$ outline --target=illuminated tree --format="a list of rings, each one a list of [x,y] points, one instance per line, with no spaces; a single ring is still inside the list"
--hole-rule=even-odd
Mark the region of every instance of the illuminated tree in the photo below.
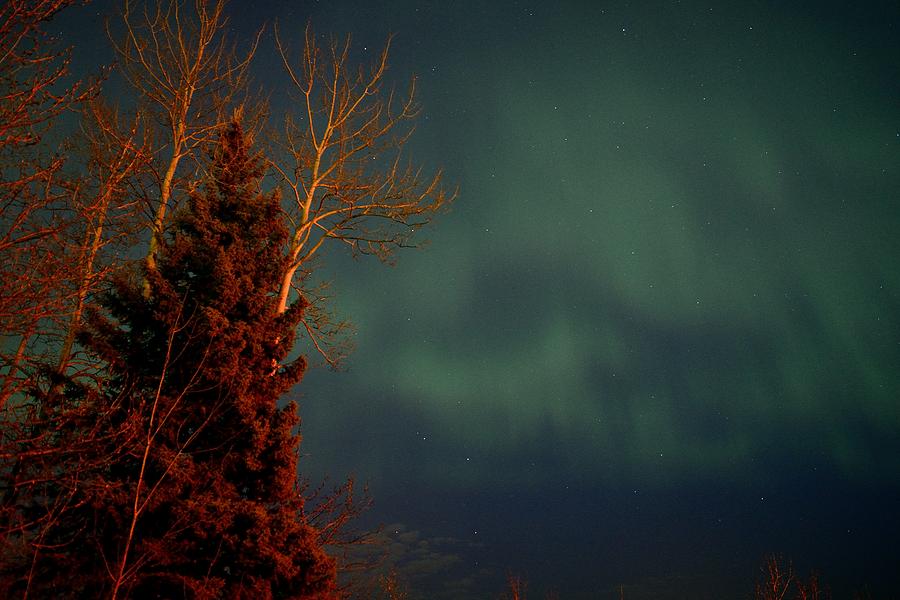
[[[336,561],[326,553],[343,543],[342,530],[359,508],[353,504],[352,481],[332,493],[312,494],[297,479],[298,421],[293,404],[278,408],[277,399],[301,378],[307,363],[290,352],[298,331],[332,365],[337,362],[343,324],[333,322],[308,277],[324,244],[336,239],[356,253],[389,260],[394,249],[416,244],[415,234],[453,198],[440,187],[440,177],[426,178],[400,159],[416,111],[411,94],[399,104],[384,89],[387,47],[368,72],[351,67],[349,41],[320,50],[308,29],[300,61],[293,62],[281,37],[275,36],[289,80],[302,99],[300,113],[286,119],[283,137],[266,159],[252,153],[250,139],[237,121],[256,131],[262,114],[248,115],[240,101],[255,44],[240,58],[228,42],[224,0],[150,0],[139,7],[123,0],[121,35],[113,34],[120,72],[133,91],[131,116],[98,100],[99,83],[70,83],[68,51],[57,51],[41,26],[74,0],[10,0],[0,7],[0,528],[0,596],[65,597],[334,597]],[[59,121],[63,111],[82,115],[77,141]]]
[[[95,92],[95,86],[68,82],[69,53],[45,32],[45,25],[61,10],[72,4],[75,0],[10,0],[0,5],[0,410],[27,385],[29,367],[38,357],[48,358],[47,343],[62,330],[72,291],[78,284],[67,242],[78,224],[77,211],[72,205],[73,188],[64,173],[66,158],[62,148],[51,149],[44,143],[45,135],[57,122],[61,113],[74,110]]]
[[[54,444],[70,423],[32,392],[40,387],[49,398],[60,395],[63,375],[76,375],[86,364],[74,368],[75,336],[91,294],[118,265],[110,259],[111,242],[118,241],[131,224],[135,211],[128,208],[126,181],[144,165],[144,150],[133,129],[121,128],[116,115],[97,100],[98,82],[71,82],[68,70],[70,53],[46,33],[47,24],[74,1],[29,1],[13,0],[0,6],[0,556],[33,556],[43,536],[69,506],[69,493],[77,486],[83,462],[64,472],[44,468],[59,464],[81,444],[66,448]],[[57,503],[44,504],[41,511],[22,510],[38,492],[50,486]],[[61,125],[63,113],[83,117],[78,135],[69,135]]]
[[[113,265],[102,259],[103,249],[132,225],[136,211],[126,193],[128,182],[146,167],[146,144],[138,137],[139,118],[124,128],[116,113],[98,100],[99,80],[71,83],[68,71],[71,50],[58,48],[58,41],[45,34],[46,25],[62,10],[76,3],[72,0],[12,1],[0,8],[0,225],[0,375],[0,410],[29,383],[29,374],[38,363],[55,363],[61,373],[70,365],[75,334],[90,293]],[[58,126],[63,112],[81,116],[81,127],[76,135],[63,134]],[[60,142],[54,148],[45,143],[48,131]]]
[[[776,555],[771,555],[766,558],[761,578],[756,587],[756,600],[828,600],[830,593],[821,586],[818,577],[814,572],[806,581],[796,574],[792,563]]]
[[[194,182],[200,160],[196,153],[212,144],[229,118],[233,100],[243,92],[247,70],[256,48],[256,43],[240,58],[227,38],[228,21],[225,15],[225,0],[160,0],[143,4],[137,11],[130,0],[125,0],[122,12],[123,36],[111,35],[121,66],[121,71],[159,127],[153,127],[152,179],[144,199],[151,214],[149,247],[146,254],[149,267],[154,269],[158,248],[165,229],[168,211],[174,206],[179,182]],[[179,180],[179,170],[186,171]]]
[[[294,60],[276,28],[276,42],[288,78],[300,100],[300,110],[286,117],[282,141],[273,166],[280,175],[291,225],[287,266],[282,275],[279,292],[279,311],[287,308],[292,289],[312,298],[303,324],[315,348],[332,365],[338,360],[340,352],[332,353],[329,347],[341,330],[331,322],[327,309],[318,302],[318,294],[305,292],[305,277],[315,256],[327,242],[340,242],[357,255],[373,255],[388,262],[397,248],[415,245],[415,234],[454,199],[442,189],[440,174],[427,179],[421,170],[403,162],[402,151],[412,130],[409,126],[419,110],[414,101],[414,84],[404,100],[397,101],[392,90],[384,91],[389,43],[368,69],[355,68],[350,61],[350,37],[342,43],[334,40],[324,49],[318,46],[312,29],[307,26],[302,54]]]
[[[324,552],[321,532],[309,522],[297,477],[298,423],[293,402],[279,409],[277,399],[301,378],[306,364],[302,357],[286,361],[305,305],[302,299],[280,313],[277,292],[284,266],[287,235],[277,194],[261,194],[262,161],[251,153],[238,124],[224,131],[202,192],[194,192],[161,245],[156,268],[144,273],[154,293],[145,298],[140,275],[120,276],[103,301],[104,312],[93,311],[80,342],[107,366],[100,386],[70,385],[58,410],[70,412],[72,431],[55,442],[80,449],[68,462],[91,463],[66,510],[40,542],[39,556],[28,567],[31,589],[40,596],[99,597],[189,597],[328,598],[336,595],[335,562]],[[37,511],[57,502],[53,481],[23,509]],[[50,470],[68,470],[69,463],[51,465]],[[77,440],[91,437],[88,448]]]

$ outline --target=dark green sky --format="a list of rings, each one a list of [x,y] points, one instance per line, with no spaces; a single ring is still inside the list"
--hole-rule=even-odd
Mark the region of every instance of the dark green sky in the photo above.
[[[662,579],[703,573],[714,555],[746,556],[731,577],[750,582],[763,551],[805,552],[794,540],[813,523],[829,541],[848,521],[800,510],[784,529],[766,527],[785,506],[766,508],[767,495],[807,506],[852,489],[880,498],[900,482],[900,312],[900,236],[900,88],[897,83],[898,9],[883,5],[743,3],[739,6],[677,2],[554,4],[403,4],[384,11],[357,7],[331,18],[328,7],[311,15],[318,27],[359,30],[367,41],[397,30],[395,72],[419,72],[425,110],[414,149],[427,164],[446,165],[448,178],[461,184],[458,205],[431,235],[432,246],[387,273],[368,264],[341,266],[335,276],[339,303],[359,326],[358,349],[348,374],[311,377],[305,401],[311,459],[368,477],[377,491],[399,487],[414,498],[452,497],[443,514],[431,510],[410,527],[437,533],[472,523],[467,539],[475,539],[480,515],[497,525],[495,553],[511,530],[549,519],[572,535],[582,531],[595,503],[628,489],[657,494],[643,511],[648,522],[666,515],[699,522],[693,535],[675,536],[686,550],[707,537],[706,528],[726,513],[732,530],[693,562],[661,570]],[[586,568],[622,543],[584,538],[542,562],[535,583],[560,582],[567,570],[553,567],[574,560]],[[632,560],[650,562],[675,524],[644,534]],[[508,562],[534,566],[548,535],[519,544]],[[469,508],[465,499],[492,495],[507,499],[503,509]],[[640,583],[646,574],[637,568],[597,584]],[[565,486],[582,490],[561,507],[549,503]],[[402,507],[377,505],[387,519],[408,522]],[[692,490],[688,507],[667,507],[680,490]],[[737,498],[709,499],[709,489],[729,489]],[[747,541],[745,531],[767,530],[772,538]],[[566,580],[569,592],[600,589]],[[834,557],[820,555],[795,558],[827,563]],[[845,553],[861,540],[839,538]],[[553,514],[574,508],[581,519]]]
[[[897,239],[900,142],[894,60],[891,21],[831,9],[779,11],[762,4],[733,8],[650,2],[646,6],[462,9],[397,7],[403,18],[384,20],[384,29],[399,30],[394,70],[421,72],[424,112],[415,150],[429,164],[446,164],[448,178],[461,184],[457,209],[434,230],[432,247],[387,273],[364,263],[335,274],[340,304],[359,326],[359,350],[346,377],[431,421],[453,443],[487,455],[517,453],[522,445],[542,443],[549,427],[561,438],[560,457],[575,478],[658,480],[700,473],[741,479],[759,454],[782,448],[796,458],[826,463],[851,477],[898,478],[897,460],[883,455],[900,422],[898,408]],[[490,462],[459,473],[456,483],[478,485]],[[420,465],[424,477],[442,482],[447,474],[436,465]],[[528,481],[535,473],[515,470],[503,477]]]
[[[433,229],[427,251],[405,253],[393,269],[336,255],[326,264],[340,312],[356,323],[358,348],[344,373],[313,372],[299,389],[309,470],[339,478],[348,471],[371,484],[376,502],[370,519],[390,523],[401,570],[426,598],[491,597],[506,569],[523,570],[536,594],[554,584],[565,598],[600,598],[625,583],[629,598],[682,597],[695,581],[714,581],[718,598],[749,592],[763,552],[782,551],[822,570],[838,591],[869,581],[876,586],[900,583],[887,572],[900,558],[886,538],[900,533],[894,502],[900,500],[900,193],[900,8],[895,3],[775,2],[238,2],[231,8],[239,35],[278,17],[282,31],[300,33],[308,18],[319,32],[352,32],[358,48],[375,49],[394,31],[392,75],[399,82],[416,72],[424,108],[410,149],[427,168],[444,167],[447,181],[461,188],[456,205]],[[258,55],[257,75],[265,85],[283,85],[272,50],[265,46]]]

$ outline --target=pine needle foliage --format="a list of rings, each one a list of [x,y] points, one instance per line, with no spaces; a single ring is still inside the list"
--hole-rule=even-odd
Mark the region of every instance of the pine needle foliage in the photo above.
[[[287,229],[278,194],[260,191],[265,162],[252,150],[238,122],[223,129],[206,179],[169,228],[154,268],[118,278],[102,301],[102,309],[90,314],[79,342],[105,366],[93,383],[69,384],[60,399],[44,398],[45,405],[66,414],[71,426],[46,444],[71,450],[51,468],[80,475],[66,486],[55,476],[54,488],[32,496],[24,511],[45,508],[65,496],[66,509],[43,531],[44,541],[24,583],[35,597],[180,598],[336,598],[335,561],[324,551],[318,530],[308,521],[297,476],[299,437],[295,404],[279,407],[279,398],[302,377],[306,364],[303,357],[288,359],[305,306],[302,298],[281,313],[277,295],[286,264]]]

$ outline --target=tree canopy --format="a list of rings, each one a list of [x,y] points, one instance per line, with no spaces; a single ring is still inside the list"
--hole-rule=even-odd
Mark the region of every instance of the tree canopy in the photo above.
[[[0,10],[0,117],[0,234],[0,595],[34,597],[337,598],[337,544],[345,521],[355,512],[351,481],[331,494],[309,494],[298,472],[300,437],[297,405],[281,401],[308,368],[303,349],[320,354],[329,365],[339,362],[344,324],[334,321],[309,276],[322,245],[334,243],[386,260],[395,249],[415,244],[415,234],[453,198],[440,187],[440,177],[426,178],[400,158],[416,109],[411,92],[401,103],[383,91],[387,47],[368,70],[349,64],[349,40],[322,48],[308,28],[300,57],[290,57],[287,40],[275,34],[286,82],[305,99],[296,115],[286,115],[281,133],[267,123],[264,109],[250,115],[246,83],[259,35],[240,56],[231,43],[225,1],[146,0],[140,9],[124,1],[119,39],[112,39],[126,100],[124,107],[104,103],[102,77],[67,87],[70,53],[45,32],[60,10],[74,10],[74,0],[11,1]],[[261,153],[250,140],[264,128],[271,143]],[[60,123],[64,113],[81,119],[77,133]]]
[[[285,362],[305,306],[302,297],[282,314],[277,299],[287,235],[277,193],[259,192],[263,161],[252,152],[237,121],[222,132],[204,187],[192,194],[162,243],[156,268],[144,271],[154,293],[144,297],[141,273],[123,272],[90,315],[79,342],[104,365],[95,385],[71,384],[57,398],[44,396],[45,405],[57,407],[69,424],[63,435],[47,442],[66,462],[32,466],[48,481],[41,492],[30,494],[29,511],[43,511],[67,493],[69,506],[41,544],[47,547],[33,563],[30,587],[40,596],[102,597],[109,595],[188,597],[326,598],[336,594],[335,563],[321,547],[316,529],[307,522],[296,474],[299,441],[295,404],[278,407],[278,398],[302,377],[306,361],[301,357]],[[80,476],[68,486],[50,474],[58,468]]]

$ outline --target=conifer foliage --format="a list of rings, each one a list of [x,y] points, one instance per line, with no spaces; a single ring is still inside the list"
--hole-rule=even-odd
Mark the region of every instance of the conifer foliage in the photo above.
[[[296,476],[299,439],[295,404],[279,408],[277,399],[303,376],[305,359],[288,357],[305,305],[301,297],[287,312],[279,312],[277,295],[286,264],[287,232],[278,194],[261,192],[264,161],[254,154],[238,122],[222,132],[206,181],[195,191],[168,231],[155,268],[117,279],[98,310],[89,316],[80,343],[100,360],[105,370],[94,385],[68,385],[60,402],[47,396],[41,405],[65,410],[70,426],[46,444],[70,450],[65,461],[56,459],[52,468],[78,474],[77,481],[53,476],[54,484],[22,504],[23,513],[66,505],[44,534],[39,553],[12,589],[28,587],[34,597],[235,598],[335,598],[335,562],[324,551],[319,533],[307,520]],[[142,291],[144,278],[151,284],[149,296]]]

